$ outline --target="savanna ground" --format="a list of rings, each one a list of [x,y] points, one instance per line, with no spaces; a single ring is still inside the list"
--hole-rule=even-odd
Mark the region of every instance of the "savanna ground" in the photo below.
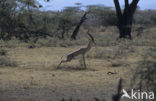
[[[82,47],[86,47],[88,40],[85,30],[82,30],[79,36],[80,37],[84,36],[76,41],[66,40],[59,40],[59,41],[55,38],[39,39],[36,44],[28,43],[24,43],[20,42],[15,39],[7,42],[1,41],[0,72],[0,101],[60,101],[73,99],[74,101],[78,100],[85,101],[94,101],[94,99],[99,99],[102,101],[105,99],[107,101],[112,101],[112,95],[116,93],[119,79],[121,78],[124,80],[123,84],[123,88],[130,89],[138,86],[137,83],[133,86],[133,77],[140,61],[144,60],[146,52],[150,49],[156,48],[156,28],[154,27],[145,29],[138,38],[134,27],[133,36],[133,40],[121,40],[123,39],[116,40],[118,33],[116,28],[112,27],[106,28],[100,28],[92,31],[91,33],[94,37],[96,41],[97,45],[92,48],[86,56],[87,69],[83,69],[83,65],[80,65],[81,61],[81,55],[71,62],[62,64],[59,69],[56,68],[60,61],[62,56],[65,60],[66,54],[70,53]],[[129,99],[122,99],[123,101],[127,101]]]

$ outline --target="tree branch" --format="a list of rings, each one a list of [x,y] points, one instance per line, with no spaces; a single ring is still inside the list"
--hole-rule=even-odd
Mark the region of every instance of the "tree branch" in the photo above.
[[[87,18],[86,17],[89,12],[84,12],[86,13],[82,16],[80,21],[74,30],[73,35],[72,33],[71,39],[77,40],[76,39],[76,37],[79,31],[80,27],[82,24]]]
[[[129,0],[125,0],[125,8],[129,7]]]
[[[119,2],[118,0],[114,0],[114,2],[116,10],[117,15],[119,19],[122,17],[122,14]]]
[[[123,14],[123,16],[128,16],[129,6],[129,0],[125,0],[125,6]]]
[[[140,0],[133,0],[131,4],[130,5],[132,15],[135,11],[137,7],[137,5],[139,1]]]

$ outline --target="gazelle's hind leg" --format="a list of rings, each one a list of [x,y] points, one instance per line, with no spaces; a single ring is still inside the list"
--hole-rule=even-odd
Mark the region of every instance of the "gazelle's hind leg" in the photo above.
[[[62,63],[69,62],[73,59],[73,56],[72,55],[68,55],[66,59],[67,60],[62,60],[57,67],[58,69],[59,67]]]

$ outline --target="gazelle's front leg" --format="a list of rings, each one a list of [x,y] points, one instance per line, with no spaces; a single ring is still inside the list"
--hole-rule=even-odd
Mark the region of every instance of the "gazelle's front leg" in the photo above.
[[[84,67],[87,68],[85,60],[85,55],[82,55],[84,64]]]
[[[65,60],[62,60],[57,67],[58,69],[60,65],[65,62],[69,62]]]
[[[57,69],[58,69],[62,62],[62,61],[58,64]]]
[[[73,55],[68,55],[66,59],[67,60],[62,60],[57,67],[58,69],[59,67],[62,63],[69,62],[73,59]]]

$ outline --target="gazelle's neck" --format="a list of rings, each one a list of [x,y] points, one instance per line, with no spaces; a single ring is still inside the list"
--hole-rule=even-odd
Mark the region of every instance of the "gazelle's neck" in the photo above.
[[[92,41],[89,41],[87,48],[87,50],[90,50],[92,46]]]

